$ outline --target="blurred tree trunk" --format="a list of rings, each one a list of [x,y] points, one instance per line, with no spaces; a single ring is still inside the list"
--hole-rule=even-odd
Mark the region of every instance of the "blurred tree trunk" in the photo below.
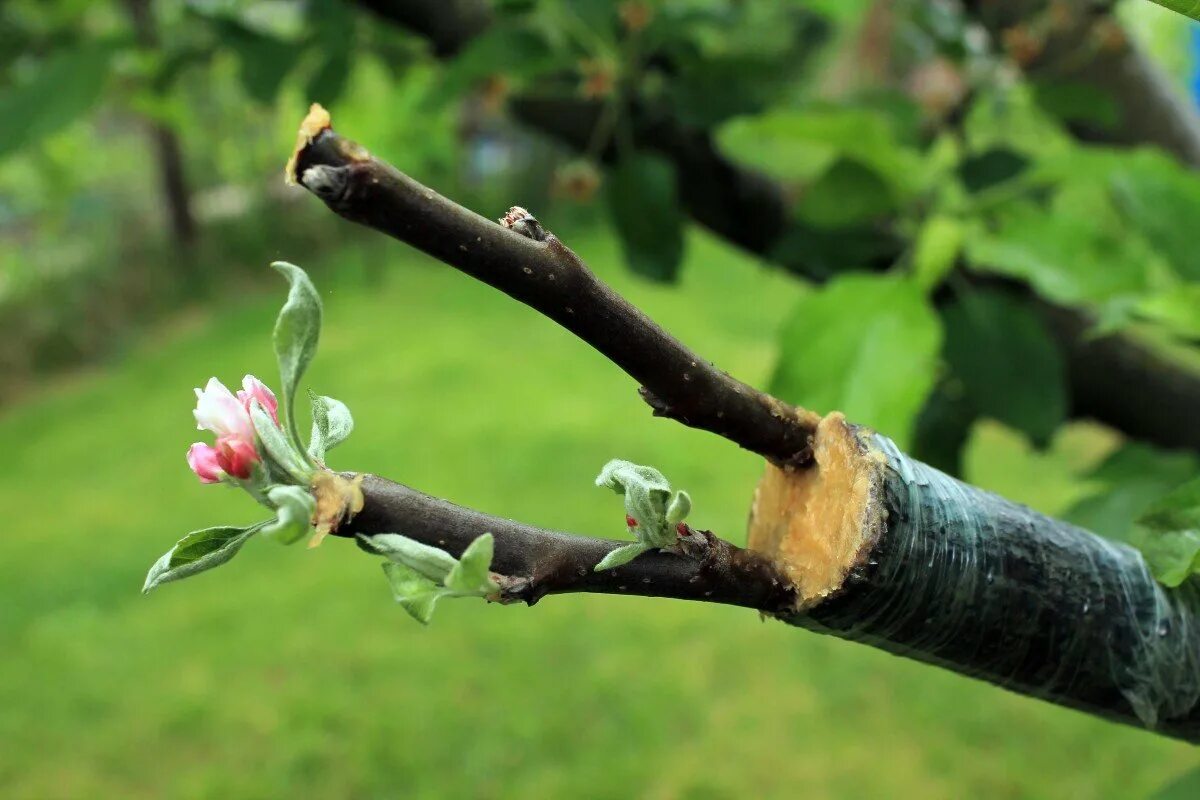
[[[155,151],[163,200],[166,206],[172,238],[178,251],[184,256],[182,263],[189,279],[195,278],[195,267],[189,255],[197,237],[197,225],[190,207],[190,197],[179,139],[174,130],[159,121],[147,119],[146,126]],[[138,44],[146,50],[157,50],[160,45],[151,0],[123,0],[131,19]]]

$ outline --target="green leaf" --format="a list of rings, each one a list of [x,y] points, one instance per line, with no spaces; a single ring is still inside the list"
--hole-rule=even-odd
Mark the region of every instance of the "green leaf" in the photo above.
[[[485,533],[477,538],[467,547],[458,561],[446,576],[443,582],[446,587],[460,594],[489,594],[498,590],[499,586],[491,579],[490,570],[494,548],[493,534]]]
[[[638,274],[659,281],[673,281],[676,277],[684,254],[684,220],[677,196],[675,171],[671,163],[660,157],[639,152],[622,159],[607,181],[606,195],[611,216],[629,267]]]
[[[1180,585],[1192,575],[1200,571],[1200,531],[1191,529],[1147,533],[1136,543],[1141,550],[1151,571],[1159,582],[1168,587],[1176,587]]]
[[[626,514],[637,522],[634,532],[640,543],[650,547],[668,547],[675,544],[675,533],[672,526],[667,523],[667,504],[671,491],[670,484],[662,473],[652,467],[637,465],[627,461],[613,459],[604,466],[596,480],[596,485],[609,488],[624,496]]]
[[[1200,281],[1200,247],[1196,246],[1194,231],[1196,209],[1200,207],[1200,180],[1193,171],[1181,165],[1165,154],[1152,151],[1143,151],[1127,155],[1119,160],[1108,176],[1115,205],[1129,221],[1170,263],[1180,276],[1192,281]]]
[[[218,526],[191,532],[181,539],[149,569],[142,592],[147,593],[163,583],[180,580],[221,565],[232,559],[245,542],[261,529],[264,522],[248,527]]]
[[[621,566],[628,563],[641,554],[654,548],[639,542],[620,547],[610,552],[593,568],[597,572]]]
[[[872,222],[894,210],[897,204],[891,185],[885,177],[871,167],[851,158],[840,157],[816,179],[804,187],[801,197],[795,208],[795,215],[803,221],[822,228],[838,228]]]
[[[279,365],[282,387],[280,410],[281,420],[289,434],[297,452],[305,452],[296,418],[294,401],[298,385],[316,352],[322,321],[322,305],[319,295],[304,270],[286,262],[274,262],[271,266],[285,276],[290,285],[289,295],[277,319],[273,335],[274,347]]]
[[[1017,152],[1007,148],[999,147],[965,158],[960,164],[958,170],[960,180],[969,192],[977,193],[1004,183],[1022,174],[1029,165],[1029,159]]]
[[[1184,484],[1173,490],[1150,505],[1139,521],[1143,525],[1156,531],[1173,531],[1183,529],[1200,529],[1200,477]]]
[[[1134,233],[1124,228],[1098,188],[1079,185],[1061,193],[1049,209],[1027,202],[1007,204],[992,229],[975,231],[966,241],[965,256],[972,269],[997,273],[1026,281],[1044,298],[1066,305],[1079,305],[1144,292],[1148,285],[1148,265],[1155,259],[1147,244]]]
[[[1136,522],[1157,500],[1184,483],[1196,473],[1200,466],[1195,457],[1187,453],[1162,451],[1141,443],[1127,443],[1110,455],[1086,477],[1096,486],[1096,493],[1077,502],[1064,516],[1073,523],[1111,539],[1125,541],[1132,540]]]
[[[101,96],[107,81],[112,50],[107,44],[66,47],[44,60],[31,80],[0,91],[0,150],[0,158],[25,147],[54,133],[88,112]]]
[[[967,399],[961,381],[943,379],[927,399],[916,420],[913,437],[909,450],[912,456],[924,463],[956,477],[963,475],[963,453],[979,413]]]
[[[328,451],[348,438],[353,430],[353,419],[347,406],[336,399],[324,396],[319,396],[310,391],[312,406],[313,427],[308,449],[309,456],[317,463],[323,464]]]
[[[371,548],[394,563],[401,564],[440,584],[455,567],[457,562],[450,554],[438,548],[427,545],[396,533],[384,533],[368,536],[360,536]]]
[[[719,128],[717,139],[722,151],[736,161],[784,181],[804,184],[817,179],[841,158],[849,159],[879,175],[898,200],[920,183],[922,173],[920,155],[899,141],[893,120],[880,110],[865,108],[813,107],[797,110],[776,110],[757,117],[736,119]]]
[[[1097,86],[1078,82],[1042,80],[1031,85],[1034,100],[1044,111],[1065,122],[1088,125],[1101,131],[1110,131],[1116,127],[1120,119],[1121,109],[1111,92],[1106,92]]]
[[[299,486],[274,486],[267,491],[267,497],[278,513],[276,519],[265,524],[261,531],[263,535],[285,545],[293,544],[306,536],[312,530],[311,521],[316,508],[316,501],[307,489]]]
[[[271,416],[258,402],[253,401],[250,408],[250,415],[258,439],[270,464],[281,470],[284,474],[276,477],[287,478],[306,486],[311,479],[313,470],[293,448],[291,443]]]
[[[1044,445],[1065,418],[1067,410],[1067,393],[1064,363],[1055,343],[1034,311],[1028,305],[999,290],[982,289],[962,293],[943,310],[945,337],[944,353],[954,375],[962,382],[966,396],[974,408],[981,413],[1029,434],[1035,444]]]
[[[451,593],[414,569],[399,563],[387,562],[381,565],[390,585],[395,599],[414,619],[423,624],[428,624],[432,618],[438,599]]]
[[[520,87],[545,72],[572,63],[566,54],[559,54],[551,47],[543,33],[521,24],[501,24],[490,25],[485,32],[472,38],[467,46],[449,62],[439,94],[445,97],[460,97],[480,81],[495,75],[503,75],[510,86]]]
[[[1133,305],[1134,312],[1140,317],[1153,321],[1180,338],[1191,340],[1200,340],[1200,283],[1191,283],[1139,298]]]
[[[915,418],[936,378],[941,337],[940,323],[917,283],[898,275],[844,275],[801,298],[783,329],[780,356],[771,384],[773,393],[787,400],[821,412],[842,410],[851,421],[869,425],[896,440],[901,448],[907,445]]]
[[[1150,0],[1155,3],[1192,19],[1200,21],[1200,4],[1193,0]]]
[[[344,92],[352,67],[350,50],[338,49],[329,52],[307,82],[304,96],[311,101],[320,103],[325,106],[333,106]]]
[[[282,40],[255,31],[237,21],[226,19],[215,22],[223,41],[236,55],[240,63],[239,76],[246,94],[256,102],[266,105],[273,104],[285,78],[298,61],[304,50],[295,43]]]
[[[953,267],[961,250],[966,231],[964,224],[956,218],[940,214],[934,214],[923,222],[914,244],[912,263],[914,279],[921,288],[928,291],[936,287]]]

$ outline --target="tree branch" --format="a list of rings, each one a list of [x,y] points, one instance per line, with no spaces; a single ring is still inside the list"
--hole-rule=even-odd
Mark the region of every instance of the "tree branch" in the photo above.
[[[1066,359],[1073,415],[1094,418],[1127,434],[1166,448],[1186,447],[1200,452],[1200,424],[1192,424],[1194,414],[1175,415],[1174,408],[1200,408],[1200,371],[1166,359],[1154,348],[1119,334],[1091,337],[1092,321],[1086,312],[1039,302],[1029,293],[1034,306],[1043,314]],[[684,205],[693,218],[718,235],[752,253],[779,261],[777,247],[794,227],[782,187],[768,177],[730,162],[715,148],[707,131],[692,129],[658,110],[633,108],[631,124],[636,145],[659,152],[675,164]],[[1195,112],[1181,103],[1161,71],[1127,40],[1121,48],[1072,50],[1087,57],[1070,62],[1073,72],[1055,74],[1095,85],[1118,99],[1122,124],[1114,131],[1076,130],[1075,134],[1092,141],[1158,144],[1188,163],[1200,164],[1200,129]],[[386,19],[434,40],[439,53],[451,54],[491,21],[482,0],[447,3],[436,0],[357,0]],[[509,104],[517,118],[580,151],[588,148],[600,104],[578,98],[516,96]],[[997,38],[1017,21],[1045,10],[1046,0],[1006,3],[978,0],[965,4]],[[901,253],[904,243],[883,229],[871,247],[880,268],[889,267]],[[791,272],[819,281],[828,276],[823,265],[798,261],[779,262]],[[1147,397],[1179,397],[1180,403],[1147,416],[1142,414]],[[1062,68],[1062,58],[1030,65],[1031,75],[1047,75]],[[415,25],[409,7],[420,7],[425,21]],[[464,36],[433,34],[432,19],[438,31],[460,31]]]
[[[774,614],[794,608],[797,596],[790,582],[769,559],[733,545],[707,532],[687,528],[688,536],[680,538],[684,554],[650,551],[622,566],[597,572],[593,568],[610,552],[628,543],[546,530],[462,507],[376,476],[365,476],[362,486],[365,501],[363,510],[334,533],[341,537],[395,532],[459,556],[476,537],[491,532],[497,541],[492,571],[507,577],[502,583],[502,600],[535,603],[547,594],[582,592],[660,597],[742,606]]]
[[[800,465],[809,460],[809,439],[817,419],[731,377],[687,348],[600,280],[560,240],[522,217],[518,234],[484,218],[433,192],[327,128],[320,130],[296,155],[293,178],[323,200],[333,212],[410,244],[539,311],[582,339],[643,385],[642,393],[656,413],[721,436],[782,465]]]

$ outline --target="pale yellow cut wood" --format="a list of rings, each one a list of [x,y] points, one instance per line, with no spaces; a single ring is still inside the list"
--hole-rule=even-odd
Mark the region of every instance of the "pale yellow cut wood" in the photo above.
[[[331,116],[327,110],[318,103],[313,103],[308,113],[302,122],[298,131],[296,145],[285,167],[285,181],[289,186],[297,183],[298,178],[295,174],[295,166],[300,152],[320,133],[331,126]]]
[[[794,583],[800,598],[798,608],[808,608],[840,590],[853,568],[863,564],[882,532],[885,512],[881,497],[885,461],[883,455],[869,445],[869,431],[849,425],[842,414],[835,411],[820,420],[813,441],[813,466],[783,469],[769,464],[756,490],[750,517],[748,547],[774,559]]]

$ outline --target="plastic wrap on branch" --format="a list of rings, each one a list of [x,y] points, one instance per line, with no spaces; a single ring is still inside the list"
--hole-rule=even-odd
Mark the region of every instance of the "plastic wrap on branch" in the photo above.
[[[815,450],[817,470],[790,474],[770,466],[757,493],[751,528],[751,548],[775,554],[801,592],[797,613],[782,618],[795,625],[865,643],[1090,713],[1195,741],[1200,734],[1200,596],[1194,581],[1174,590],[1156,583],[1140,552],[963,483],[904,455],[889,439],[845,423],[839,415],[829,415],[819,428]]]

